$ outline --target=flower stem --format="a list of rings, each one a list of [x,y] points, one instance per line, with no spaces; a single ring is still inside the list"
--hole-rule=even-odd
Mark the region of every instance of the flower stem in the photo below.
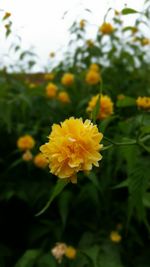
[[[104,139],[114,145],[120,146],[121,145],[133,145],[138,143],[136,142],[138,141],[134,140],[127,142],[117,142],[113,141],[110,139],[106,137],[103,137]]]

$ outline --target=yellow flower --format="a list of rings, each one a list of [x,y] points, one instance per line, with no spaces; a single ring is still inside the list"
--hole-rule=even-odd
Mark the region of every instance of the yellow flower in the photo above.
[[[21,137],[17,140],[17,146],[19,149],[25,151],[23,150],[28,150],[32,149],[35,145],[35,141],[32,136],[28,135],[25,135]]]
[[[149,110],[150,110],[150,97],[143,97],[139,96],[136,101],[137,106],[142,109]]]
[[[99,70],[100,70],[98,65],[96,63],[92,63],[89,68],[90,70],[94,71],[99,72]]]
[[[86,83],[90,84],[91,85],[95,85],[100,82],[101,78],[99,73],[98,72],[93,70],[89,70],[86,75],[85,79]]]
[[[45,80],[49,80],[52,81],[53,80],[55,76],[54,73],[48,73],[44,75]]]
[[[26,150],[22,156],[22,159],[25,161],[31,161],[33,157],[32,153],[28,150],[27,151]]]
[[[55,56],[55,53],[54,52],[50,52],[49,56],[52,58],[56,57]]]
[[[34,162],[35,166],[39,167],[40,168],[44,168],[48,165],[48,161],[46,159],[43,155],[42,153],[38,153],[34,158]]]
[[[141,41],[141,43],[143,46],[148,45],[150,45],[150,39],[146,38],[143,38]]]
[[[104,119],[112,114],[113,114],[113,103],[110,97],[106,95],[101,95],[100,100],[100,110],[98,114],[97,119],[101,119],[100,120]],[[87,110],[88,112],[92,112],[96,104],[99,97],[99,95],[95,95],[97,96],[93,96],[91,100],[89,102]]]
[[[79,24],[81,29],[83,29],[85,26],[85,21],[86,20],[82,19]]]
[[[118,100],[122,100],[126,97],[125,96],[124,94],[121,94],[117,95],[117,97]]]
[[[116,231],[113,231],[110,233],[110,237],[111,241],[115,243],[119,243],[122,239],[121,235]]]
[[[94,42],[90,39],[86,41],[87,46],[91,48],[92,47],[94,46]]]
[[[86,120],[84,123],[82,119],[76,119],[73,117],[67,119],[59,125],[55,123],[52,127],[52,131],[49,137],[49,142],[41,146],[40,149],[43,154],[49,163],[50,171],[57,176],[62,179],[67,177],[71,182],[76,183],[77,179],[76,174],[80,171],[87,171],[92,169],[92,165],[99,166],[98,162],[102,157],[99,151],[102,147],[100,144],[100,142],[103,137],[102,133],[99,133],[97,126],[92,124],[90,120]]]
[[[46,88],[46,93],[47,97],[52,98],[54,98],[56,95],[58,89],[56,85],[53,83],[49,83]]]
[[[70,73],[65,73],[62,77],[61,82],[63,85],[68,86],[72,85],[74,81],[74,75]]]
[[[109,23],[104,22],[100,27],[99,30],[101,32],[104,34],[111,34],[114,30],[113,26]]]
[[[59,93],[58,96],[58,100],[59,100],[63,103],[70,103],[70,98],[67,92],[63,91]]]
[[[71,246],[67,246],[65,250],[65,256],[70,259],[75,259],[77,253],[75,248]]]

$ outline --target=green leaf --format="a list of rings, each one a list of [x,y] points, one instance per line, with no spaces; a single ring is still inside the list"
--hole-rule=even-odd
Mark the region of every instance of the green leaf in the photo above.
[[[52,256],[50,252],[46,254],[41,257],[40,258],[37,263],[37,267],[57,267],[57,262],[53,256]]]
[[[134,30],[135,27],[129,26],[125,27],[123,29],[124,33],[126,31],[130,31]]]
[[[101,190],[98,177],[96,175],[94,172],[90,172],[86,174],[87,177],[96,188],[101,191]]]
[[[126,97],[120,100],[118,100],[116,105],[118,106],[116,107],[123,107],[136,106],[136,100],[135,99],[131,97],[125,96]]]
[[[150,126],[148,125],[149,126],[145,126],[141,128],[141,133],[144,134],[149,134],[150,132]]]
[[[95,124],[97,117],[97,116],[99,112],[100,108],[100,93],[99,96],[97,100],[96,104],[92,112],[92,119]]]
[[[146,192],[143,197],[143,204],[145,207],[150,208],[150,193],[148,192]]]
[[[41,211],[36,214],[36,216],[38,216],[42,214],[48,209],[50,205],[53,201],[62,191],[68,183],[70,181],[67,179],[59,179],[56,184],[53,190],[52,195],[51,195],[49,200],[45,206]]]
[[[34,250],[27,250],[24,254],[19,260],[16,264],[15,267],[31,267],[35,266],[36,260],[39,256],[40,256],[41,252],[40,250],[36,250],[32,249]]]
[[[117,189],[121,188],[128,187],[129,182],[127,181],[129,180],[125,180],[123,181],[117,185],[113,187],[113,189]]]
[[[122,14],[125,15],[132,14],[139,13],[139,12],[131,8],[125,8],[122,10]]]
[[[64,191],[62,195],[61,193],[58,204],[59,206],[59,210],[61,217],[63,225],[64,226],[65,226],[69,211],[70,204],[72,203],[73,194],[69,191]]]
[[[137,162],[136,166],[131,170],[130,170],[128,178],[129,183],[128,187],[129,193],[129,204],[128,209],[129,207],[128,219],[128,223],[135,209],[136,213],[136,214],[139,221],[143,221],[147,227],[148,229],[149,227],[147,221],[145,208],[143,204],[143,198],[149,186],[149,168],[145,162],[144,161],[142,162]]]
[[[100,122],[99,127],[100,132],[102,132],[104,134],[105,131],[108,126],[111,122],[117,118],[117,116],[111,116],[107,118]]]
[[[98,245],[94,245],[96,246],[93,246],[89,248],[81,250],[81,253],[86,256],[87,256],[87,257],[91,262],[93,266],[94,267],[98,267],[98,256],[100,251],[100,247]]]
[[[114,246],[113,244],[107,243],[103,245],[101,249],[101,252],[99,256],[99,262],[98,267],[105,267],[103,266],[112,267],[123,267],[120,257],[118,246]]]

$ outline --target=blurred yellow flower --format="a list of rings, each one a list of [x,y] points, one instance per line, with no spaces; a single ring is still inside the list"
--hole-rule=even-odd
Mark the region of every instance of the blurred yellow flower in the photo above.
[[[150,110],[150,97],[143,97],[139,96],[136,101],[137,106],[142,109],[149,110]]]
[[[46,88],[46,93],[47,97],[52,98],[56,97],[57,90],[58,90],[57,86],[53,83],[48,83],[48,84]]]
[[[92,124],[90,120],[86,120],[84,123],[82,119],[76,119],[73,117],[67,119],[59,125],[55,123],[52,127],[52,131],[49,137],[49,142],[41,146],[40,149],[43,154],[49,163],[50,171],[57,176],[62,179],[67,178],[73,183],[77,183],[77,179],[76,175],[78,171],[87,171],[92,169],[92,165],[99,166],[98,162],[102,157],[99,151],[102,147],[100,143],[103,137],[102,133],[99,132],[97,126]]]
[[[62,261],[62,259],[65,254],[66,247],[67,247],[65,243],[57,243],[54,248],[52,248],[51,252],[52,254],[58,262],[59,263],[63,262]]]
[[[86,75],[85,79],[86,83],[90,84],[91,85],[95,85],[101,81],[101,79],[100,75],[97,71],[91,70],[89,70]]]
[[[65,256],[70,259],[75,259],[77,252],[75,248],[71,246],[67,246],[65,250]]]
[[[79,24],[81,29],[83,29],[85,26],[85,21],[86,20],[82,19]]]
[[[43,155],[42,153],[38,153],[34,158],[33,163],[34,161],[35,166],[39,167],[40,168],[44,168],[48,165],[48,161],[46,159]]]
[[[118,243],[122,240],[122,236],[116,231],[112,231],[110,234],[110,238],[112,242],[117,243]]]
[[[86,42],[87,46],[91,48],[92,47],[94,46],[94,42],[90,39],[89,38]]]
[[[17,140],[17,146],[19,149],[25,151],[23,150],[28,150],[32,149],[35,145],[35,141],[32,136],[28,135],[25,135],[21,137]]]
[[[114,30],[113,26],[109,23],[105,22],[100,26],[99,31],[102,32],[104,34],[111,34]]]
[[[59,93],[58,96],[58,100],[59,100],[63,103],[70,103],[70,98],[67,92],[63,91]]]
[[[26,150],[22,156],[22,159],[25,161],[31,161],[33,157],[32,152],[31,154],[30,150],[27,150],[27,152]]]
[[[65,73],[62,77],[61,82],[63,85],[68,86],[72,85],[74,81],[74,75],[71,73]]]
[[[48,80],[52,81],[54,79],[55,75],[54,73],[48,73],[44,75],[45,80]]]
[[[90,70],[94,71],[99,72],[100,69],[99,68],[98,64],[94,63],[92,63],[89,68]]]
[[[146,38],[143,38],[141,41],[141,43],[143,46],[148,45],[150,45],[150,39]]]
[[[97,119],[101,119],[100,120],[104,119],[113,114],[113,103],[110,97],[106,95],[101,95],[100,100],[100,110],[97,116]],[[95,95],[97,96],[93,96],[91,100],[89,102],[87,110],[88,112],[92,112],[96,105],[97,101],[99,97],[99,95]]]

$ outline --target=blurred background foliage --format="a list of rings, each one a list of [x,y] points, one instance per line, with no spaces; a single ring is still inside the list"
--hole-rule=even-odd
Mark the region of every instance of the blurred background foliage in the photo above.
[[[86,39],[86,26],[88,22],[84,20],[74,22],[70,29],[70,41],[63,59],[53,68],[44,73],[31,74],[32,67],[36,64],[36,55],[31,51],[22,51],[18,40],[11,48],[18,56],[18,65],[21,71],[9,73],[6,68],[1,69],[0,74],[0,138],[1,146],[0,167],[1,171],[0,184],[0,267],[53,267],[57,266],[86,267],[150,267],[149,253],[150,247],[149,237],[150,227],[149,215],[150,197],[149,155],[150,151],[150,121],[149,108],[145,109],[139,107],[136,100],[140,96],[150,96],[150,58],[149,47],[150,41],[140,29],[140,24],[149,25],[150,14],[148,1],[146,1],[144,11],[138,15],[134,26],[128,27],[123,26],[124,16],[130,16],[138,11],[126,7],[121,11],[113,11],[113,16],[110,25],[103,29],[99,26],[94,40]],[[52,125],[72,116],[85,119],[90,117],[86,110],[91,97],[99,93],[99,87],[103,80],[103,94],[110,96],[114,104],[114,114],[105,119],[96,121],[100,131],[107,137],[103,141],[104,146],[111,145],[108,140],[112,140],[111,148],[102,152],[103,158],[99,168],[95,168],[89,173],[79,173],[77,185],[68,184],[42,216],[35,216],[45,205],[51,195],[57,180],[41,162],[35,159],[41,145],[46,142]],[[75,255],[63,257],[60,264],[50,251],[58,241],[73,247],[76,251]],[[28,133],[35,141],[35,147],[27,155],[17,147],[17,140]],[[87,76],[92,63],[97,64],[100,81],[94,84],[88,81]],[[7,39],[11,33],[11,15],[7,11],[2,18],[2,23],[5,27]],[[62,78],[65,73],[73,74],[73,82],[62,82]],[[136,144],[128,145],[118,145],[124,142],[131,142],[136,139]],[[112,10],[108,10],[104,18],[104,23],[108,24],[107,17]],[[67,97],[60,97],[62,92],[67,93]],[[54,53],[49,56],[55,57]]]

